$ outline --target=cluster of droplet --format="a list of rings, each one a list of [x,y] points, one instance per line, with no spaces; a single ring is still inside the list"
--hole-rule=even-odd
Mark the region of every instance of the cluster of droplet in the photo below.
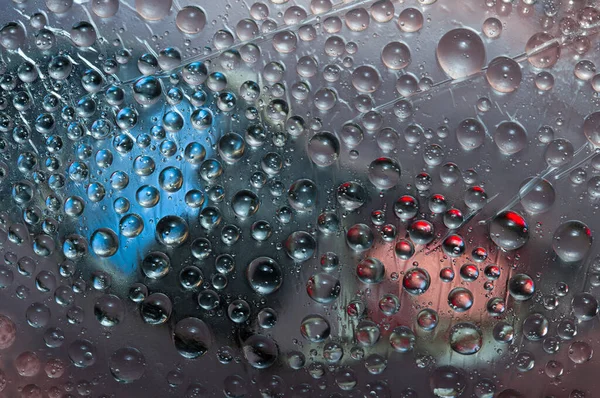
[[[545,287],[535,264],[519,270],[519,252],[535,233],[527,220],[550,211],[560,197],[553,186],[567,176],[575,187],[585,183],[587,196],[594,202],[600,197],[600,111],[585,115],[578,133],[556,139],[553,127],[543,124],[535,135],[510,114],[493,126],[483,117],[499,104],[480,96],[472,113],[432,130],[416,120],[423,110],[417,102],[435,89],[483,76],[493,95],[509,95],[525,90],[551,93],[557,83],[551,71],[568,50],[578,54],[572,77],[582,89],[600,93],[600,77],[593,62],[584,58],[592,49],[600,12],[590,5],[567,9],[561,19],[550,1],[543,4],[542,31],[528,38],[523,53],[487,58],[486,43],[503,38],[504,22],[517,2],[489,0],[484,6],[495,13],[478,26],[454,28],[437,36],[435,59],[448,79],[437,82],[410,72],[417,45],[412,41],[428,25],[427,8],[440,6],[429,0],[411,7],[388,0],[345,2],[311,0],[305,7],[280,0],[250,4],[247,17],[215,32],[204,52],[183,51],[176,46],[150,46],[127,49],[120,40],[107,52],[108,42],[94,21],[111,21],[128,12],[152,24],[174,17],[176,29],[186,37],[199,38],[209,29],[210,7],[180,6],[171,0],[135,0],[133,7],[117,0],[94,0],[77,6],[72,0],[45,0],[39,9],[0,28],[0,45],[9,56],[0,65],[0,188],[3,194],[0,227],[4,264],[0,265],[0,287],[29,302],[24,317],[30,328],[43,330],[43,343],[54,353],[65,344],[65,356],[50,356],[27,349],[12,356],[20,397],[64,396],[62,389],[27,383],[43,371],[50,380],[69,374],[69,362],[76,368],[96,367],[101,343],[82,332],[72,339],[56,323],[72,327],[86,323],[85,297],[92,295],[94,324],[118,334],[133,312],[150,331],[152,326],[169,326],[172,345],[181,357],[192,360],[214,352],[222,365],[243,360],[256,370],[285,365],[294,370],[304,369],[320,384],[329,370],[338,391],[365,390],[365,396],[417,397],[413,388],[393,392],[385,380],[363,383],[350,361],[361,360],[371,376],[384,373],[391,353],[414,354],[418,368],[434,368],[429,372],[430,390],[437,397],[460,397],[470,383],[462,368],[434,365],[435,358],[420,353],[421,344],[441,342],[454,353],[466,356],[483,354],[487,347],[508,347],[512,368],[525,373],[536,367],[535,356],[514,342],[518,332],[529,342],[540,342],[545,354],[553,355],[568,341],[568,357],[575,366],[592,360],[592,345],[575,339],[579,324],[596,318],[598,301],[589,291],[570,292],[566,283]],[[493,145],[504,160],[529,150],[535,140],[543,149],[544,170],[522,181],[514,198],[497,208],[474,169],[461,170],[456,163]],[[591,287],[600,286],[600,260],[589,260],[593,239],[590,223],[568,217],[556,224],[546,255],[556,262],[574,268],[589,264]],[[106,355],[109,374],[120,383],[135,383],[151,371],[134,341]],[[389,28],[395,39],[382,45],[376,62],[358,65],[354,57],[365,42],[346,40]],[[297,349],[281,351],[284,345],[275,338],[281,311],[302,311]],[[7,309],[0,317],[0,350],[10,350],[22,329]],[[497,392],[496,382],[480,377],[472,388],[476,397],[520,397],[524,394],[509,388]],[[231,397],[252,394],[242,375],[230,374],[218,388]],[[259,385],[262,396],[287,396],[283,377],[273,376]],[[83,6],[89,18],[65,30],[53,22]],[[568,366],[552,358],[542,368],[547,377],[558,381]],[[298,294],[310,304],[278,309],[276,301]],[[328,115],[347,106],[352,118],[329,124]],[[305,382],[291,388],[303,397],[318,394],[316,388]],[[189,384],[185,397],[208,395],[206,385]],[[552,313],[570,293],[568,315],[558,318]],[[80,396],[90,396],[94,383],[81,380],[76,388]],[[166,376],[172,388],[182,384],[179,370]],[[414,175],[404,160],[407,152],[412,163],[426,166]],[[534,10],[533,0],[518,2],[524,15]],[[9,387],[8,373],[0,369],[0,391]],[[526,80],[524,62],[536,72],[533,82]],[[323,34],[322,49],[300,52],[318,41]],[[461,152],[443,143],[452,134]],[[435,294],[444,296],[438,307],[427,301]],[[349,174],[339,170],[361,164],[366,167]],[[330,242],[338,242],[336,251],[320,250]],[[486,235],[484,240],[473,239],[473,228]],[[550,335],[550,323],[556,323],[556,336]],[[587,142],[577,150],[572,142]],[[535,301],[535,311],[524,307]]]

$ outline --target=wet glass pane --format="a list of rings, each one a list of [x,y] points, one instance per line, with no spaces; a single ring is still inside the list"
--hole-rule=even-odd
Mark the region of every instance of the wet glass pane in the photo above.
[[[599,52],[600,9],[594,0],[217,0],[1,0],[0,27],[0,398],[120,397],[360,397],[591,398],[599,396],[597,376],[599,253],[596,241],[600,195],[600,74],[596,74]]]

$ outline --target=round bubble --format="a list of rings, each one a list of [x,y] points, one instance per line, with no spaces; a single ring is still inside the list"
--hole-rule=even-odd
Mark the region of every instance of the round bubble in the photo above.
[[[308,143],[307,153],[310,158],[317,166],[326,167],[331,165],[337,161],[340,153],[340,146],[339,141],[335,135],[329,132],[320,132],[311,137]]]
[[[555,253],[565,262],[576,262],[584,259],[592,245],[593,238],[591,231],[587,225],[580,221],[572,220],[560,225],[555,231],[553,237],[552,246]]]
[[[348,245],[353,251],[360,252],[365,251],[371,248],[374,242],[374,236],[373,232],[369,226],[365,224],[359,223],[361,224],[356,224],[349,228],[346,234],[346,241]]]
[[[101,257],[110,257],[116,254],[119,248],[119,240],[117,234],[109,228],[100,228],[92,233],[90,240],[90,245],[93,252],[97,255]]]
[[[103,18],[109,18],[113,16],[118,12],[119,8],[119,0],[92,0],[91,9],[98,17]]]
[[[589,114],[584,120],[583,125],[583,131],[585,136],[590,143],[595,147],[600,147],[600,111]]]
[[[496,91],[502,93],[510,93],[516,90],[520,86],[522,78],[521,65],[511,58],[501,56],[494,59],[490,62],[486,71],[486,78],[491,87]]]
[[[441,67],[446,74],[453,79],[460,79],[478,72],[483,68],[485,61],[485,47],[482,40],[475,31],[464,28],[458,28],[450,31],[443,35],[437,45],[436,54],[438,62]]]
[[[318,343],[323,341],[327,339],[330,335],[331,331],[331,327],[327,319],[320,315],[315,314],[306,316],[302,321],[300,327],[300,331],[303,337],[309,341],[313,343]]]
[[[203,321],[194,317],[188,317],[177,322],[173,331],[173,339],[175,347],[182,357],[192,359],[203,356],[210,349],[212,342],[212,335],[209,326]]]
[[[525,48],[526,53],[529,54],[527,59],[531,65],[537,68],[550,68],[555,65],[560,57],[561,49],[560,40],[554,40],[553,36],[545,32],[541,32],[533,35],[527,42]]]
[[[163,19],[169,12],[171,8],[172,4],[172,0],[135,0],[135,7],[140,16],[145,19],[149,21],[157,21]]]
[[[156,238],[158,242],[166,246],[173,247],[178,247],[184,244],[189,239],[189,228],[187,223],[183,218],[172,215],[168,215],[159,220],[156,225]]]
[[[532,298],[535,292],[535,284],[533,280],[529,275],[525,274],[516,274],[511,277],[509,281],[508,286],[509,294],[517,301],[524,301],[528,300]]]
[[[16,339],[17,335],[17,329],[15,323],[8,316],[4,315],[0,315],[0,350],[4,350],[12,346]]]
[[[522,150],[527,146],[527,134],[523,126],[516,122],[508,121],[504,121],[498,125],[493,137],[494,141],[502,153],[508,155],[516,154]]]
[[[520,196],[521,204],[527,212],[534,214],[547,212],[551,208],[555,201],[556,195],[554,188],[548,180],[536,178],[535,182],[533,177],[524,180],[520,188]],[[525,194],[521,194],[521,193],[525,185],[535,183],[534,188]]]
[[[467,118],[460,122],[456,130],[456,138],[462,147],[467,150],[477,149],[483,144],[486,136],[486,130],[484,125],[479,120],[471,118]]]
[[[250,262],[246,270],[246,277],[252,289],[256,292],[263,295],[272,294],[280,288],[283,280],[283,274],[280,266],[276,261],[269,257],[258,257]]]
[[[268,337],[262,335],[254,334],[244,341],[242,348],[242,350],[246,359],[251,366],[257,369],[264,369],[273,365],[277,360],[279,352],[278,346],[274,340]]]
[[[463,322],[455,325],[450,329],[450,345],[453,351],[463,355],[474,355],[481,350],[483,343],[483,335],[480,329],[474,324],[467,322]]]
[[[504,211],[494,217],[490,224],[490,237],[494,243],[504,250],[515,250],[523,246],[529,240],[529,229],[526,221],[523,216],[516,212],[510,210]]]
[[[189,34],[196,34],[200,32],[204,29],[206,22],[206,16],[203,10],[198,7],[194,6],[187,6],[179,10],[175,20],[177,28],[184,33]]]
[[[405,68],[410,65],[411,61],[411,55],[409,47],[405,44],[401,42],[391,42],[384,46],[381,55],[381,59],[385,66],[390,69],[395,70],[400,70]]]
[[[430,376],[429,380],[430,390],[436,397],[445,398],[456,398],[460,397],[468,385],[467,378],[461,370],[452,366],[442,366],[435,369]]]
[[[108,361],[110,371],[115,380],[122,383],[132,383],[140,379],[145,374],[146,361],[144,356],[138,349],[131,347],[125,347],[117,350],[111,355]]]
[[[324,272],[320,272],[310,277],[307,283],[306,289],[309,297],[318,303],[323,304],[330,304],[338,298],[341,290],[341,285],[339,280],[331,274]]]
[[[401,170],[400,166],[396,161],[386,157],[381,157],[371,162],[368,169],[368,177],[370,182],[378,189],[386,190],[394,187],[400,182]]]
[[[303,231],[297,231],[290,234],[284,242],[284,248],[289,257],[296,261],[301,262],[309,260],[315,253],[317,245],[315,238],[307,232]]]
[[[382,282],[385,277],[385,267],[383,263],[379,260],[375,258],[371,257],[367,257],[358,263],[356,267],[356,274],[360,281],[367,284],[377,284]]]

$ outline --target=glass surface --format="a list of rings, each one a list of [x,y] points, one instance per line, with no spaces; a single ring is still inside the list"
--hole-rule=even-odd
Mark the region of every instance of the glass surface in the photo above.
[[[596,240],[600,191],[600,75],[596,74],[600,12],[595,1],[477,0],[274,0],[252,1],[132,0],[4,0],[0,23],[0,397],[478,397],[597,397],[598,291],[600,284],[600,257]]]

